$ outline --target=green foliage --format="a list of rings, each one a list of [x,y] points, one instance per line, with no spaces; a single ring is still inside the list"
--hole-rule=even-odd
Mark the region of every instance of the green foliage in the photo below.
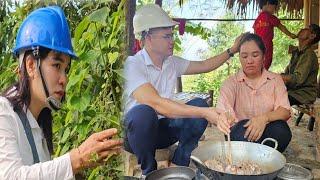
[[[183,76],[183,83],[184,91],[189,91],[206,92],[209,90],[214,90],[214,103],[218,95],[221,84],[228,76],[230,74],[232,74],[237,71],[239,67],[239,63],[236,56],[232,58],[230,62],[223,65],[216,70],[205,74],[194,75],[190,76]],[[208,44],[210,45],[210,49],[207,53],[202,55],[202,59],[208,58],[219,54],[227,49],[231,47],[234,41],[237,36],[244,32],[244,27],[242,24],[234,22],[219,22],[213,29],[205,33],[211,36],[208,36]],[[226,18],[232,18],[232,14],[227,14]],[[208,31],[208,29],[205,30]]]
[[[153,3],[156,1],[152,0],[136,0],[137,9],[139,9],[139,7],[144,5]]]
[[[187,33],[194,36],[198,36],[202,39],[206,40],[210,37],[212,36],[212,35],[209,29],[204,27],[203,27],[201,23],[197,24],[190,23],[186,23],[185,29],[185,33]],[[182,51],[181,42],[181,38],[178,31],[176,31],[176,32],[174,35],[175,40],[174,43],[174,54],[176,55],[180,55]]]
[[[293,45],[297,46],[299,41],[295,40],[294,40],[287,36],[283,33],[277,28],[275,28],[275,36],[273,40],[273,46],[274,50],[273,61],[270,69],[268,70],[279,73],[284,71],[284,69],[289,63],[291,57],[288,53],[288,47],[289,45]],[[298,31],[304,27],[303,21],[282,21],[283,25],[291,32],[297,35]],[[284,12],[279,12],[278,18],[287,18],[288,14],[287,16]]]
[[[17,68],[17,62],[13,57],[11,51],[17,31],[23,19],[33,10],[40,7],[51,4],[56,4],[62,7],[68,19],[71,31],[73,45],[77,55],[80,56],[78,60],[73,61],[69,74],[69,82],[67,86],[67,98],[62,109],[58,112],[54,113],[54,124],[53,128],[55,153],[54,156],[59,156],[78,146],[89,136],[93,133],[112,127],[120,128],[121,107],[120,102],[122,91],[122,78],[120,74],[125,54],[124,47],[124,27],[125,23],[124,10],[124,6],[125,0],[118,1],[104,0],[87,2],[83,1],[31,1],[26,1],[21,4],[13,4],[8,1],[2,1],[0,16],[1,21],[0,30],[1,53],[0,60],[0,90],[3,90],[13,83],[16,79],[15,69]],[[83,172],[87,179],[119,179],[122,174],[122,163],[120,157],[111,157],[105,165],[91,170]]]

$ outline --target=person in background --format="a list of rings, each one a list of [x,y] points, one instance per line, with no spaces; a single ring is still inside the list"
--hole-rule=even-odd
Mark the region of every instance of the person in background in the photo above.
[[[299,42],[298,47],[289,48],[289,52],[291,49],[292,56],[290,61],[283,74],[281,74],[284,81],[288,90],[288,97],[291,105],[295,105],[312,104],[315,102],[318,95],[318,85],[317,78],[319,67],[318,58],[316,54],[313,49],[313,45],[318,43],[320,38],[320,28],[317,24],[312,24],[305,28],[301,29],[298,34],[298,40]],[[310,116],[308,127],[309,130],[312,131],[314,126],[315,118]],[[298,117],[296,120],[296,125],[298,125],[304,113],[300,112]]]
[[[137,39],[141,40],[144,48],[133,56],[129,56],[125,62],[124,73],[125,78],[124,99],[124,118],[125,134],[124,146],[126,150],[136,155],[142,170],[143,176],[157,168],[157,163],[155,159],[155,153],[156,149],[165,148],[179,141],[178,146],[171,161],[171,165],[189,166],[191,152],[197,147],[199,139],[204,132],[208,122],[217,125],[218,129],[226,134],[229,130],[226,121],[218,121],[218,119],[226,119],[225,114],[219,112],[214,108],[209,108],[205,100],[200,98],[193,99],[185,104],[179,103],[172,100],[174,94],[177,77],[188,74],[197,74],[212,71],[220,66],[238,51],[238,44],[241,37],[238,37],[232,47],[226,51],[216,56],[203,61],[190,61],[173,55],[174,42],[173,27],[178,24],[170,18],[166,12],[157,5],[153,4],[148,4],[137,10],[133,20],[134,33]]]
[[[61,8],[57,6],[51,6],[35,10],[25,19],[21,25],[16,38],[16,46],[14,49],[14,54],[19,60],[19,81],[4,91],[0,97],[0,179],[28,179],[61,180],[74,179],[75,175],[80,171],[87,168],[94,167],[102,163],[104,159],[113,154],[119,154],[122,143],[122,140],[111,138],[117,134],[117,129],[109,129],[93,134],[78,147],[63,155],[54,159],[50,159],[53,153],[52,114],[52,110],[57,110],[61,108],[61,103],[65,97],[65,92],[67,84],[67,74],[71,64],[71,59],[76,59],[77,57],[73,51],[69,29],[65,16]],[[92,161],[92,157],[98,158]]]
[[[271,65],[272,61],[273,51],[273,42],[272,42],[274,35],[274,27],[276,27],[288,36],[292,38],[292,39],[296,38],[296,35],[290,32],[280,21],[275,15],[273,15],[276,11],[278,7],[279,3],[278,0],[260,0],[259,6],[260,6],[261,11],[255,21],[253,25],[254,33],[260,36],[265,44],[266,50],[264,64],[265,69],[268,70]]]
[[[280,75],[268,71],[263,67],[266,49],[262,40],[258,35],[250,33],[245,35],[240,42],[240,50],[239,50],[241,66],[242,68],[239,72],[225,80],[220,90],[220,95],[218,99],[217,108],[223,111],[229,112],[232,120],[234,121],[229,121],[231,128],[230,139],[233,141],[247,141],[260,143],[266,138],[272,138],[278,141],[278,149],[281,153],[286,149],[291,139],[292,135],[289,127],[286,121],[290,118],[290,106],[285,85]],[[265,144],[274,147],[273,143],[268,142]]]
[[[281,74],[283,81],[284,81],[288,91],[288,96],[290,104],[291,105],[312,104],[316,100],[317,94],[317,78],[319,67],[318,59],[316,54],[312,48],[312,45],[317,44],[320,39],[320,28],[317,24],[312,24],[307,27],[300,30],[298,34],[298,47],[293,48],[292,52],[292,56],[290,61],[288,65],[285,69],[284,73]]]

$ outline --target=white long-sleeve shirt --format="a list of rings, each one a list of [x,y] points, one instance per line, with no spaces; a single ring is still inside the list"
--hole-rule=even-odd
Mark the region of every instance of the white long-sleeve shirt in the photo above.
[[[17,179],[22,180],[26,179],[31,180],[61,180],[74,179],[69,153],[54,159],[50,161],[50,154],[48,150],[46,141],[44,137],[43,133],[36,120],[28,109],[26,113],[32,132],[39,157],[40,163],[33,164],[33,155],[22,124],[17,113],[13,109],[9,101],[5,97],[0,97],[0,180],[8,180]]]

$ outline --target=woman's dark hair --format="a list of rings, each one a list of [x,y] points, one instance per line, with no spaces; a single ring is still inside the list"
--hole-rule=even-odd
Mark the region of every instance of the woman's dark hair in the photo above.
[[[264,55],[266,50],[266,49],[264,44],[261,38],[261,37],[256,34],[251,33],[248,33],[244,34],[240,41],[239,48],[240,51],[240,48],[242,45],[243,44],[246,42],[250,41],[254,41],[257,45],[260,50],[261,50]]]
[[[15,110],[20,109],[18,110],[22,110],[25,105],[26,110],[30,105],[31,99],[31,97],[29,83],[30,83],[28,74],[27,74],[25,58],[28,56],[33,56],[36,61],[36,59],[33,55],[33,50],[27,50],[24,55],[22,63],[20,67],[20,74],[18,82],[17,82],[4,91],[1,95],[2,96],[7,98],[12,105],[14,109]],[[50,154],[53,154],[53,150],[52,129],[52,117],[51,110],[48,108],[44,108],[40,113],[38,117],[37,121],[43,132],[47,142],[47,144]],[[39,52],[40,58],[41,60],[46,58],[51,50],[46,48],[40,47]]]

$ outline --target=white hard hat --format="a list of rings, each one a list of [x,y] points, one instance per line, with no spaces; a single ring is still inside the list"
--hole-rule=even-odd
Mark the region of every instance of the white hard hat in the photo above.
[[[167,27],[171,27],[176,25],[180,23],[177,22],[172,20],[169,16],[159,5],[155,4],[147,4],[137,10],[133,19],[134,34],[136,34],[140,33],[144,31],[148,31],[150,28]]]

